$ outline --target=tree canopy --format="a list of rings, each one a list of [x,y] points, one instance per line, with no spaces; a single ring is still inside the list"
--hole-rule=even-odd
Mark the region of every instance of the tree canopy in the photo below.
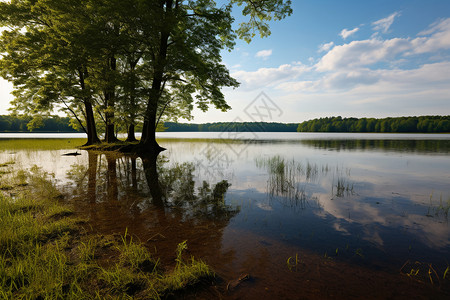
[[[104,130],[106,142],[114,142],[116,126],[127,126],[129,130],[128,140],[134,140],[134,126],[139,122],[143,122],[143,131],[140,143],[144,150],[157,151],[159,147],[155,140],[155,130],[159,121],[175,121],[181,118],[190,119],[194,105],[205,111],[211,106],[224,111],[230,109],[220,88],[237,87],[238,83],[229,73],[221,58],[221,50],[233,48],[236,38],[240,38],[250,42],[258,32],[262,38],[270,34],[269,21],[280,20],[292,13],[291,0],[229,0],[218,4],[212,0],[161,0],[155,1],[133,0],[13,0],[0,3],[0,25],[9,28],[2,32],[0,47],[0,75],[14,84],[13,111],[39,119],[57,109],[67,112],[74,120],[73,124],[87,132],[89,144],[99,142],[97,130]],[[247,20],[234,28],[233,9],[240,9]]]

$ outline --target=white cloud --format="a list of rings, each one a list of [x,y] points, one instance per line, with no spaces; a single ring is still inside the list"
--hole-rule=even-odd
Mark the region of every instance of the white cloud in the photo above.
[[[450,49],[450,18],[447,18],[435,23],[427,30],[423,31],[419,33],[419,37],[413,40],[414,53],[421,53],[432,52],[444,49]],[[431,35],[427,37],[425,35]]]
[[[311,80],[307,81],[290,81],[281,83],[275,87],[286,92],[296,92],[300,91],[305,92],[315,92],[319,91],[320,81],[314,81]]]
[[[316,116],[326,115],[325,107],[333,114],[362,116],[369,115],[381,117],[390,112],[400,115],[415,114],[450,114],[449,98],[450,92],[450,63],[448,54],[434,57],[426,62],[427,56],[420,55],[424,53],[432,55],[439,54],[441,50],[450,49],[450,18],[435,23],[416,37],[387,39],[375,38],[354,41],[337,46],[333,42],[322,44],[319,48],[324,54],[314,66],[290,64],[282,65],[277,68],[263,68],[253,72],[240,71],[231,74],[243,83],[244,91],[264,87],[271,88],[279,94],[279,101],[284,101],[286,107],[292,106],[293,111]]]
[[[394,64],[399,61],[407,62],[405,58],[411,59],[411,55],[427,53],[435,53],[441,50],[446,50],[450,49],[450,18],[441,20],[433,25],[428,29],[419,33],[419,37],[413,38],[394,38],[385,40],[378,38],[373,38],[366,40],[353,41],[342,45],[337,45],[330,49],[319,61],[316,65],[318,71],[333,71],[344,69],[350,69],[370,66],[382,62]]]
[[[272,54],[272,50],[270,49],[266,50],[262,50],[256,53],[255,57],[264,59],[268,59]]]
[[[321,58],[316,67],[318,71],[329,71],[339,69],[346,69],[365,66],[390,59],[401,53],[411,49],[411,41],[407,39],[395,38],[393,39],[383,41],[378,39],[374,39],[358,41],[353,41],[347,44],[336,46]]]
[[[275,88],[289,92],[295,92],[299,91],[316,93],[341,91],[360,91],[364,93],[373,94],[388,94],[392,93],[399,94],[407,94],[411,92],[434,90],[450,91],[450,87],[448,84],[450,81],[450,62],[440,62],[438,63],[426,64],[417,68],[408,70],[394,69],[387,69],[373,70],[366,68],[362,68],[350,70],[340,70],[326,74],[316,80],[292,81],[279,84]]]
[[[252,72],[246,71],[241,71],[233,72],[231,75],[235,78],[242,83],[241,88],[246,89],[255,89],[267,86],[272,86],[276,84],[280,83],[280,81],[292,80],[296,78],[300,75],[305,72],[310,68],[300,64],[285,64],[275,68],[261,68],[257,70]]]
[[[358,27],[355,28],[351,30],[345,29],[344,29],[340,32],[340,36],[344,39],[346,39],[350,36],[356,33],[359,29]]]
[[[242,70],[237,70],[231,74],[242,83],[241,88],[226,95],[235,95],[235,102],[231,103],[238,115],[241,99],[253,97],[255,90],[263,89],[276,99],[279,106],[283,108],[285,121],[295,121],[330,115],[354,116],[358,117],[367,116],[376,117],[435,114],[445,115],[450,113],[449,99],[450,91],[450,18],[440,20],[418,34],[410,37],[385,39],[381,34],[364,40],[355,40],[338,45],[331,42],[318,46],[319,57],[306,65],[299,63],[284,64],[274,68],[262,68],[251,72]],[[377,21],[380,30],[388,30],[397,14],[393,14],[384,23]]]
[[[319,117],[326,115],[343,115],[385,117],[387,113],[398,115],[437,114],[450,114],[449,98],[450,92],[450,53],[441,51],[450,49],[450,18],[435,23],[416,37],[384,39],[380,37],[348,42],[337,46],[333,42],[322,44],[319,48],[323,54],[315,65],[309,66],[298,64],[286,64],[276,68],[262,68],[253,72],[239,71],[231,75],[243,83],[243,91],[251,91],[258,88],[267,88],[277,95],[280,105],[292,109],[292,118]]]
[[[374,22],[372,23],[374,31],[380,31],[383,33],[387,33],[387,32],[392,24],[393,24],[395,18],[401,15],[400,14],[399,12],[394,12],[394,13],[387,17]]]
[[[334,46],[334,42],[328,42],[330,43],[326,43],[319,46],[319,51],[318,49],[319,54],[321,52],[327,52]]]
[[[441,31],[447,31],[450,23],[450,18],[446,18],[448,19],[441,19],[435,22],[429,26],[429,28],[418,33],[419,36],[423,36],[432,34]]]

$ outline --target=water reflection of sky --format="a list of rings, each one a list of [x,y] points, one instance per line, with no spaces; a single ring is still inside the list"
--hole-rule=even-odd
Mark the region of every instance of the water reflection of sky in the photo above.
[[[428,152],[405,152],[391,147],[387,150],[378,148],[361,151],[354,149],[350,151],[313,147],[296,142],[288,143],[214,144],[215,152],[221,154],[225,153],[231,158],[228,165],[222,164],[221,176],[226,175],[232,184],[227,194],[227,202],[241,206],[241,211],[228,226],[252,231],[317,251],[329,252],[337,248],[361,249],[374,260],[401,262],[406,257],[444,264],[450,253],[450,247],[448,217],[442,208],[450,204],[450,162],[448,155]],[[256,166],[255,160],[269,158],[277,155],[289,161],[304,165],[316,165],[320,171],[317,179],[310,182],[297,182],[298,186],[305,190],[306,200],[297,202],[278,196],[268,196],[268,181],[270,177],[268,171]],[[211,179],[211,170],[216,164],[214,156],[206,156],[202,151],[212,146],[206,142],[196,142],[189,144],[168,141],[168,157],[182,161],[195,159],[202,161],[206,170],[197,170],[198,181]],[[338,198],[335,194],[337,180],[341,180],[350,188]]]
[[[226,203],[240,208],[240,212],[232,218],[224,232],[224,248],[233,248],[233,239],[227,236],[237,229],[250,232],[322,254],[344,249],[353,255],[358,251],[375,263],[391,262],[397,266],[408,258],[442,264],[450,257],[449,222],[444,208],[450,206],[450,168],[448,135],[435,142],[429,139],[427,143],[353,143],[350,148],[345,141],[349,136],[340,136],[338,144],[320,140],[323,135],[313,135],[314,139],[305,141],[292,138],[274,143],[268,142],[269,137],[265,136],[259,141],[242,142],[168,139],[162,140],[161,144],[168,149],[163,154],[169,160],[168,165],[191,162],[195,165],[194,178],[198,188],[204,180],[212,184],[227,179],[231,184],[226,195]],[[71,184],[70,175],[76,165],[87,165],[88,159],[86,153],[76,157],[67,157],[61,155],[72,150],[18,150],[10,151],[6,147],[0,153],[0,162],[15,160],[18,167],[28,167],[35,164],[54,174],[61,184]],[[259,166],[257,162],[271,159],[277,156],[293,166],[305,169],[309,165],[317,168],[317,175],[306,178],[303,173],[295,176],[293,194],[297,199],[270,192],[270,181],[276,179],[266,168]],[[343,187],[342,193],[337,195],[339,181]],[[407,141],[410,137],[405,135],[400,138]],[[410,148],[412,144],[419,145],[417,149]]]

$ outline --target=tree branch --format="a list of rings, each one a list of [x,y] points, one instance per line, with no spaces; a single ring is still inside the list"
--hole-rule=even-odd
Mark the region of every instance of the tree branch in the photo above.
[[[87,134],[87,130],[86,129],[83,125],[81,121],[78,117],[76,113],[72,110],[64,100],[65,99],[61,99],[61,100],[69,111],[73,114],[75,118],[78,122],[81,127],[82,127],[83,131]]]

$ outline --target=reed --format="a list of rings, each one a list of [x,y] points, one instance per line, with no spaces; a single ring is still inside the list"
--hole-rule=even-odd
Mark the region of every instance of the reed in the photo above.
[[[305,164],[299,163],[294,160],[288,160],[278,155],[267,158],[257,158],[255,161],[257,167],[267,170],[269,177],[267,184],[267,191],[271,198],[280,197],[283,203],[289,206],[300,206],[301,208],[305,208],[307,204],[308,196],[306,189],[307,183],[313,182],[317,180],[319,173],[319,168],[316,164],[312,164],[308,162]]]
[[[298,268],[299,264],[303,263],[303,261],[299,259],[298,253],[296,253],[294,258],[292,256],[287,259],[286,263],[290,271],[292,271],[294,268],[296,272],[297,270],[298,272]]]
[[[428,217],[432,217],[443,218],[448,221],[448,216],[450,208],[450,197],[445,201],[443,198],[442,194],[440,195],[438,204],[433,204],[433,192],[430,196],[429,200],[430,204],[429,204],[426,216]]]
[[[340,197],[349,196],[354,194],[354,185],[351,183],[346,179],[342,177],[338,177],[336,183],[337,184],[334,184],[332,188],[332,192],[336,197]],[[336,191],[335,193],[333,192]]]

